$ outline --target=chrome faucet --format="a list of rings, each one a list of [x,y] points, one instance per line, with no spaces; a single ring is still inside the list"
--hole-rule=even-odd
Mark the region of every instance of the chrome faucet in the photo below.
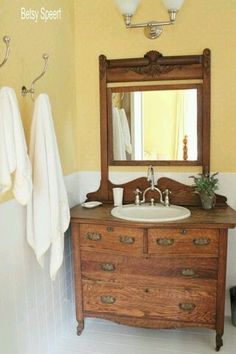
[[[147,180],[150,181],[151,185],[150,187],[146,188],[144,192],[143,193],[143,197],[139,204],[141,204],[145,203],[145,197],[147,192],[151,190],[152,191],[157,191],[159,193],[160,197],[160,203],[164,204],[162,193],[156,186],[155,188],[154,175],[154,170],[152,165],[149,165],[147,172]],[[151,205],[154,205],[154,202],[152,198]]]
[[[162,194],[161,190],[159,188],[155,187],[154,176],[154,170],[152,165],[149,165],[147,172],[147,179],[150,183],[151,184],[150,187],[146,188],[143,193],[142,200],[140,198],[142,193],[139,188],[135,188],[137,189],[134,191],[135,196],[135,200],[134,204],[137,206],[141,205],[141,204],[145,203],[146,199],[145,199],[147,191],[157,191],[159,194],[160,198],[160,202],[162,205],[163,203],[165,207],[169,207],[170,205],[169,195],[171,194],[171,191],[167,189],[166,188]],[[153,206],[155,205],[154,200],[154,198],[151,198],[150,201],[150,205]],[[164,195],[164,199],[163,201],[163,197]]]

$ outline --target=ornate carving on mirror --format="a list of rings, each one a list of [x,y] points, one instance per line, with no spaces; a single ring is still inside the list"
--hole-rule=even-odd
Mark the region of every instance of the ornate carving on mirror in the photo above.
[[[101,183],[99,194],[108,200],[109,182],[108,173],[109,165],[124,166],[151,165],[174,166],[201,166],[204,173],[210,171],[210,49],[205,49],[202,54],[198,55],[164,56],[156,51],[150,51],[142,58],[120,59],[108,59],[103,55],[99,56],[100,83],[101,148]]]

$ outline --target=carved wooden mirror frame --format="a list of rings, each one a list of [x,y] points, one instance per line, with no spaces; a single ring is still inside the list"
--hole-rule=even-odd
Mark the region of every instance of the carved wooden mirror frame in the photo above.
[[[101,161],[101,184],[98,191],[87,196],[89,200],[94,197],[100,200],[107,201],[111,201],[112,197],[111,190],[113,185],[109,180],[109,162],[108,139],[109,111],[108,106],[110,93],[108,88],[117,83],[138,83],[149,82],[160,81],[165,84],[165,81],[173,81],[178,84],[183,83],[201,83],[202,87],[202,116],[201,153],[200,151],[202,170],[204,174],[210,171],[210,96],[211,54],[209,49],[204,49],[203,54],[199,55],[171,56],[164,56],[160,53],[156,51],[151,51],[145,54],[143,58],[121,59],[116,59],[108,60],[105,55],[100,55],[99,59],[100,91],[100,107]],[[124,199],[128,200],[131,198],[131,195]],[[132,182],[130,182],[130,187],[132,187]]]

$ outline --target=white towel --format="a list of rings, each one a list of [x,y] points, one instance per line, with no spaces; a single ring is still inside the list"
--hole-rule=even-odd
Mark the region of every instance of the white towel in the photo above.
[[[132,153],[132,149],[131,140],[130,131],[128,122],[125,110],[123,108],[119,110],[120,117],[121,121],[121,124],[123,135],[125,147],[126,152],[130,154]]]
[[[13,194],[19,204],[26,205],[31,197],[32,191],[32,179],[31,175],[32,173],[30,161],[28,156],[24,133],[16,96],[14,90],[8,87],[3,87],[0,91],[0,195],[11,189],[12,185],[12,180],[11,175],[14,171]]]
[[[36,98],[31,130],[30,145],[30,158],[32,163],[33,173],[33,182],[34,186],[32,198],[27,207],[27,240],[35,252],[38,262],[43,266],[44,255],[51,246],[50,264],[50,276],[53,281],[63,261],[64,245],[64,233],[68,227],[70,219],[70,214],[68,200],[63,178],[62,170],[59,155],[52,117],[51,108],[48,96],[45,94],[41,94]]]
[[[112,113],[113,133],[113,156],[114,160],[126,160],[125,146],[124,139],[121,122],[120,116],[119,112],[117,108],[113,107],[112,109]]]

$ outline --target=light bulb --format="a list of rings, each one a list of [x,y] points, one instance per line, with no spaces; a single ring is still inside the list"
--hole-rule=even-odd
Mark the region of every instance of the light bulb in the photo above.
[[[140,2],[140,0],[114,0],[115,3],[122,14],[123,15],[133,15],[135,12]]]
[[[172,11],[178,11],[180,9],[184,2],[184,0],[162,0],[164,4],[167,9],[167,10]]]

